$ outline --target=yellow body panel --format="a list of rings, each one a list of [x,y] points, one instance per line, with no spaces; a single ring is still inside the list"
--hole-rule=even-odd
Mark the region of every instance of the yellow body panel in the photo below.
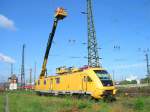
[[[93,97],[98,99],[103,97],[104,91],[108,90],[112,91],[113,96],[114,95],[116,94],[116,90],[114,86],[115,85],[109,86],[103,86],[103,85],[100,80],[97,76],[93,70],[105,70],[102,68],[89,68],[84,70],[78,71],[65,73],[60,75],[61,74],[54,76],[43,77],[36,81],[35,90],[38,92],[45,93],[43,92],[49,93],[53,93],[57,95],[58,94],[88,94],[92,96]],[[90,80],[88,79],[89,77],[90,79]]]

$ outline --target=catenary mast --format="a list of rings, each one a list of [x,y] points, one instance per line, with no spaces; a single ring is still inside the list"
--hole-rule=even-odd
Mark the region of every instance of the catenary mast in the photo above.
[[[25,44],[23,44],[22,53],[22,59],[21,72],[21,86],[25,86],[25,77],[24,64],[24,54],[25,48]]]
[[[101,64],[99,62],[98,45],[97,44],[96,35],[94,23],[94,21],[92,9],[92,0],[87,0],[87,20],[88,24],[87,22],[88,26],[88,65],[92,67],[101,67]]]

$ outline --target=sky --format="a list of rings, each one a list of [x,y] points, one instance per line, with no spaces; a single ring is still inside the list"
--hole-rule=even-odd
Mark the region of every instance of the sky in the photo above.
[[[87,45],[82,43],[87,43],[87,17],[80,12],[86,12],[86,0],[0,0],[0,77],[0,81],[5,81],[10,76],[11,64],[9,63],[13,63],[13,71],[16,75],[20,74],[21,62],[22,45],[25,44],[25,68],[26,80],[29,76],[29,69],[32,68],[34,74],[34,67],[36,62],[37,69],[36,76],[38,78],[41,68],[45,51],[48,38],[50,32],[52,27],[54,16],[54,12],[57,7],[64,7],[68,13],[68,17],[63,20],[59,22],[56,33],[54,38],[54,42],[51,49],[47,66],[48,74],[53,76],[55,73],[55,68],[63,66],[71,67],[69,66],[81,67],[87,64],[87,59],[83,57],[87,57]],[[149,54],[148,50],[150,47],[150,0],[93,0],[93,11],[96,34],[99,49],[99,55],[102,59],[100,61],[103,67],[107,69],[113,76],[115,80],[121,80],[126,78],[135,77],[139,79],[145,77],[146,73],[146,69],[145,52]]]

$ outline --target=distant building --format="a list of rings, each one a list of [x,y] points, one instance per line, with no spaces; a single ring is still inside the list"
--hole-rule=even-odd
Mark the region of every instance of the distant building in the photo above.
[[[4,90],[4,83],[0,83],[0,92],[3,92]]]
[[[16,90],[17,88],[18,79],[14,73],[12,76],[8,78],[9,88],[9,90]]]

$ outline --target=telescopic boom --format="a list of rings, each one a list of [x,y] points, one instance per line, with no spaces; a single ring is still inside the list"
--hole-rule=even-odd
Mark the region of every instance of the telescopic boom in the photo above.
[[[42,68],[40,75],[40,78],[45,76],[46,71],[46,67],[48,59],[50,49],[53,41],[53,37],[54,37],[58,22],[58,21],[63,19],[67,16],[67,12],[62,8],[57,8],[55,14],[54,21],[51,33],[50,32],[49,38],[47,44],[46,50],[43,63]]]

